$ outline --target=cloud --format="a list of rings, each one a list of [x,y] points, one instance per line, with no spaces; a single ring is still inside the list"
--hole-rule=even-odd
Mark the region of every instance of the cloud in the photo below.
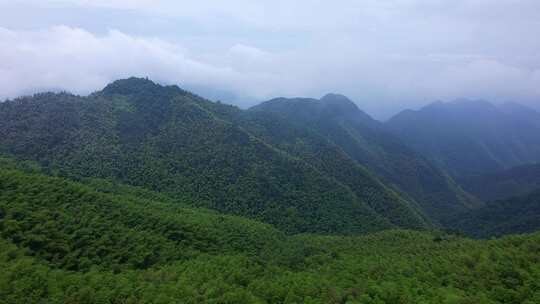
[[[86,94],[102,87],[112,80],[130,76],[146,76],[160,82],[223,87],[240,90],[240,86],[255,88],[258,80],[264,80],[265,76],[254,73],[240,73],[230,67],[221,67],[196,60],[189,55],[189,51],[178,45],[154,38],[134,37],[113,29],[101,37],[81,29],[64,26],[57,26],[48,29],[36,31],[14,31],[0,28],[0,95],[4,97],[13,97],[25,92],[49,88],[64,89],[80,94]],[[263,55],[263,52],[246,46],[236,46],[230,50],[234,53],[241,52],[249,55],[252,60]],[[246,92],[256,94],[257,90],[246,90]]]
[[[157,81],[232,93],[227,96],[242,96],[238,100],[254,102],[277,96],[303,96],[318,97],[328,92],[344,93],[357,101],[362,108],[382,119],[406,107],[417,107],[437,99],[449,100],[462,97],[490,99],[497,102],[512,100],[532,105],[540,103],[540,2],[533,0],[462,0],[450,1],[436,0],[342,1],[338,3],[319,0],[302,1],[266,0],[256,1],[232,0],[225,3],[203,0],[189,2],[168,0],[102,1],[69,0],[5,2],[0,2],[0,17],[9,29],[0,29],[0,97],[11,97],[34,90],[53,88],[62,88],[83,94],[100,88],[111,80],[132,75],[149,77]]]

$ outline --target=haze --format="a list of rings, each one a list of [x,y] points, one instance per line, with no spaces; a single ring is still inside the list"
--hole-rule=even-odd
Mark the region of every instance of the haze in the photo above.
[[[451,100],[459,98],[483,99],[495,102],[513,101],[540,108],[540,2],[536,0],[471,0],[437,1],[431,0],[375,1],[249,1],[245,0],[217,1],[81,1],[0,1],[0,100],[44,90],[67,90],[79,94],[86,94],[99,89],[112,80],[130,76],[145,76],[165,84],[174,83],[208,97],[246,107],[277,96],[296,96],[319,97],[330,91],[348,95],[364,110],[382,120],[405,108],[416,108],[435,100]]]

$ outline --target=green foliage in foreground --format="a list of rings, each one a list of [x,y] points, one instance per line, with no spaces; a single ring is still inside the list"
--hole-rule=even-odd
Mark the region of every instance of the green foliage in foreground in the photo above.
[[[157,194],[94,180],[86,185],[17,170],[1,169],[0,177],[0,303],[472,303],[540,303],[540,234],[508,237],[500,240],[476,241],[446,235],[394,230],[358,237],[326,237],[311,235],[286,236],[266,224],[198,209],[190,209]]]
[[[92,189],[94,187],[114,191],[115,187],[105,182],[94,181],[87,186],[61,179],[35,174],[27,174],[11,170],[1,170],[0,175],[0,233],[2,237],[18,245],[27,249],[29,253],[48,261],[52,265],[70,270],[87,270],[93,267],[118,270],[124,268],[144,269],[154,265],[190,258],[201,253],[235,253],[256,254],[266,246],[271,245],[284,236],[271,226],[236,217],[222,215],[209,211],[179,207],[179,203],[162,203],[140,197],[141,192],[118,194],[102,193]]]
[[[540,303],[540,235],[513,237],[496,241],[474,241],[459,239],[438,241],[428,234],[403,231],[389,231],[366,237],[321,239],[314,237],[294,238],[294,249],[276,256],[280,261],[264,262],[258,258],[241,255],[203,255],[145,270],[127,270],[115,273],[109,270],[76,272],[53,268],[4,241],[0,242],[0,302],[7,303],[110,303],[469,303]]]

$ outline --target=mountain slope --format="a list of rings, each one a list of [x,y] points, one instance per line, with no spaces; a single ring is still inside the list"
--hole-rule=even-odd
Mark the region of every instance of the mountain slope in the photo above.
[[[319,100],[303,98],[290,99],[280,98],[265,102],[250,109],[253,115],[275,115],[312,130],[324,138],[330,143],[346,154],[347,158],[377,174],[387,184],[392,185],[398,192],[416,202],[419,209],[436,221],[443,220],[447,215],[466,210],[473,206],[476,202],[457,186],[452,179],[420,156],[405,146],[395,137],[387,132],[381,124],[360,110],[353,102],[341,95],[330,94]],[[278,130],[282,132],[274,136],[274,142],[281,147],[291,150],[297,149],[298,145],[295,141],[300,141],[303,146],[306,140],[299,136],[287,138],[282,134],[284,130]],[[299,155],[306,154],[303,150]]]
[[[540,189],[523,196],[510,198],[503,200],[488,202],[486,206],[466,214],[463,214],[455,218],[451,225],[457,229],[462,231],[468,235],[476,237],[497,237],[508,234],[528,233],[536,231],[540,229]]]
[[[166,195],[103,180],[83,179],[79,182],[43,175],[40,167],[31,162],[20,162],[0,157],[0,291],[0,303],[226,303],[333,303],[535,303],[539,302],[540,275],[539,269],[540,234],[514,236],[488,241],[475,241],[437,232],[432,233],[400,230],[390,230],[362,236],[332,236],[304,235],[288,236],[269,225],[238,217],[219,214],[211,211],[185,207],[186,201],[179,201]]]
[[[144,198],[135,190],[127,191],[125,187],[118,193],[106,193],[93,188],[106,186],[108,182],[81,184],[36,173],[28,173],[2,165],[0,169],[0,236],[20,247],[28,248],[28,253],[41,259],[56,267],[78,271],[98,267],[104,269],[143,269],[153,266],[186,259],[202,253],[230,253],[257,254],[267,246],[273,245],[283,239],[284,235],[271,226],[241,218],[218,214],[207,210],[187,208],[184,204],[174,201],[156,201]]]
[[[540,164],[534,164],[515,167],[510,169],[477,176],[473,176],[459,180],[463,188],[477,197],[485,201],[504,200],[513,197],[525,195],[537,189],[540,189]]]
[[[105,178],[166,193],[199,206],[262,220],[290,233],[307,232],[342,233],[370,232],[393,227],[422,228],[428,227],[423,218],[408,209],[403,215],[404,220],[393,224],[384,213],[375,211],[371,206],[382,206],[400,198],[367,173],[360,177],[374,194],[370,196],[359,196],[348,187],[305,161],[267,143],[223,114],[241,113],[237,108],[210,102],[173,86],[161,86],[144,79],[131,78],[114,82],[101,91],[84,98],[67,94],[42,94],[0,104],[0,150],[19,158],[36,160],[50,172],[76,179],[83,177]]]
[[[540,114],[531,109],[514,104],[507,104],[497,107],[487,102],[481,101],[465,101],[445,103],[439,102],[425,107],[417,111],[407,110],[395,116],[386,123],[387,127],[413,148],[435,161],[439,165],[456,177],[462,177],[490,173],[524,164],[540,162]]]
[[[384,214],[391,223],[400,227],[416,219],[429,222],[413,200],[405,197],[379,181],[377,177],[348,156],[342,149],[311,129],[304,126],[298,126],[279,116],[257,111],[222,113],[264,141],[307,163],[326,175],[346,186],[359,197],[363,198],[370,207],[380,214]]]

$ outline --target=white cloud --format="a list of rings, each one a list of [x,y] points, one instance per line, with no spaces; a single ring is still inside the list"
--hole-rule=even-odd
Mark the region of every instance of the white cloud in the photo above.
[[[0,1],[0,17],[9,29],[0,29],[0,96],[13,96],[36,89],[63,88],[79,93],[86,93],[100,88],[111,80],[132,75],[146,76],[161,82],[216,89],[260,100],[280,95],[317,97],[329,91],[343,93],[358,101],[368,112],[386,116],[407,106],[417,106],[436,99],[451,99],[463,97],[492,99],[496,101],[513,100],[531,104],[540,103],[540,3],[536,0],[458,0],[454,1],[436,0],[344,0],[337,3],[323,0],[260,0],[200,1],[146,0],[105,0]]]
[[[50,88],[69,90],[76,93],[85,94],[102,87],[111,81],[119,78],[133,76],[147,76],[160,82],[225,87],[232,89],[241,89],[240,86],[254,88],[258,87],[257,82],[264,80],[264,76],[254,73],[240,73],[230,67],[220,67],[193,59],[187,50],[176,44],[169,43],[160,39],[133,37],[113,29],[103,36],[94,35],[82,29],[63,26],[58,26],[38,31],[14,31],[0,28],[0,80],[0,95],[4,97],[12,97],[28,91]],[[252,60],[264,53],[248,46],[233,48],[235,52],[239,50],[250,52]],[[246,90],[247,93],[257,95],[257,90]]]

